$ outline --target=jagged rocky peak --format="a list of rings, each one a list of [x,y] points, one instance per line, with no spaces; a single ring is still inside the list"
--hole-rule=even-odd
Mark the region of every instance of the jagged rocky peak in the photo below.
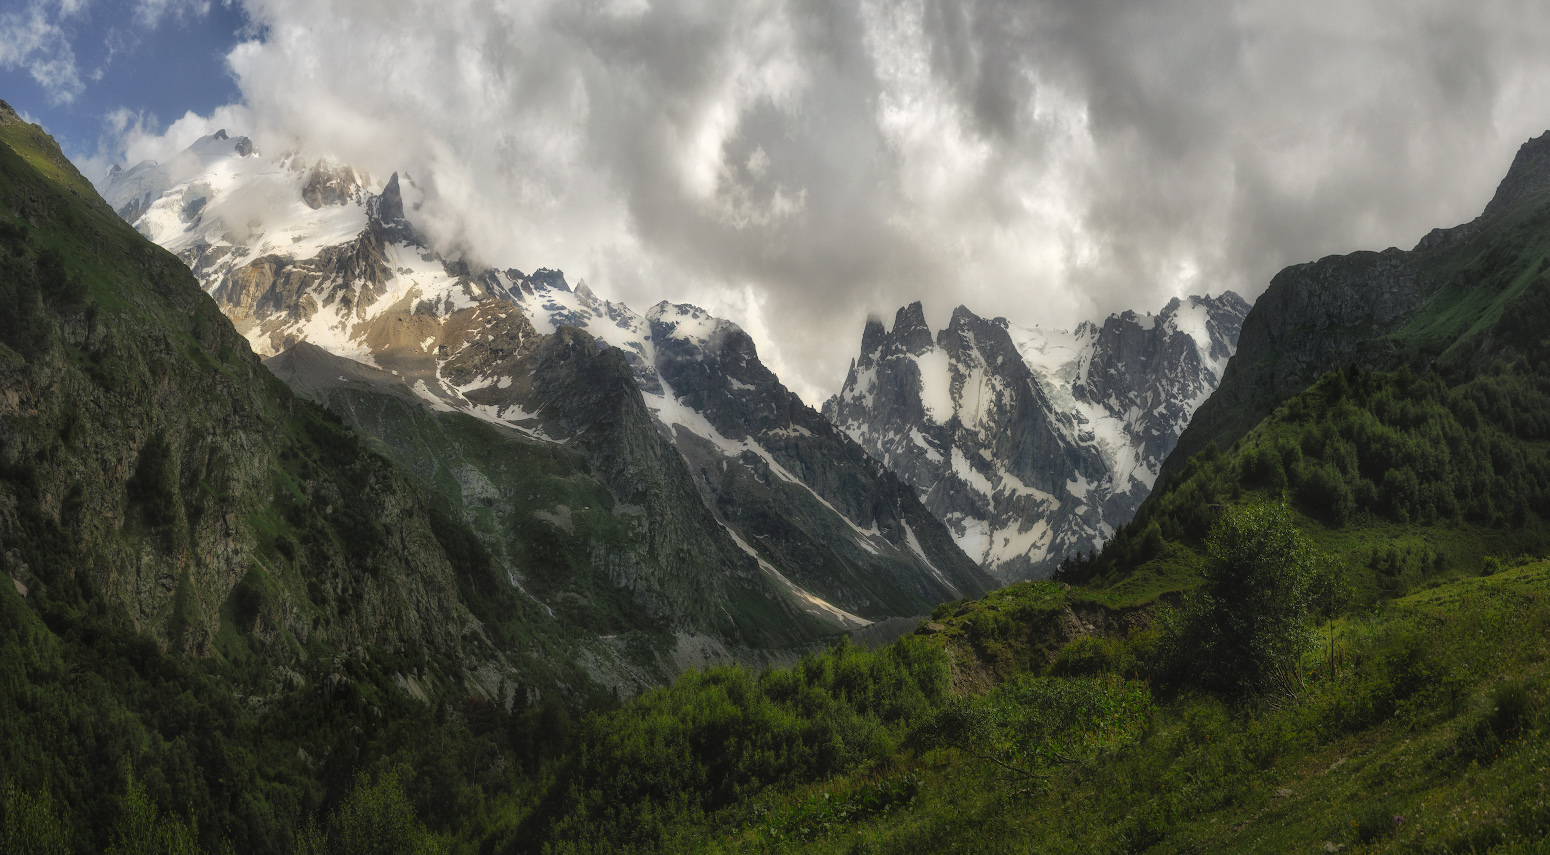
[[[868,359],[878,351],[883,341],[887,337],[888,332],[881,317],[876,315],[869,315],[866,321],[862,337],[861,355],[863,359]]]
[[[1550,190],[1550,130],[1538,137],[1532,138],[1520,147],[1507,174],[1500,183],[1491,201],[1484,210],[1483,216],[1490,217],[1533,195]]]
[[[543,287],[552,288],[562,292],[572,292],[562,271],[543,268],[538,268],[526,279],[535,287]]]
[[[1157,315],[1120,312],[1097,324],[1084,322],[1073,331],[1017,326],[1004,318],[984,319],[963,305],[955,309],[948,326],[933,337],[918,303],[900,309],[891,331],[870,318],[842,391],[825,404],[824,415],[918,492],[967,553],[1004,581],[1048,574],[1064,555],[1095,547],[1135,512],[1192,411],[1219,381],[1249,307],[1237,294],[1227,294],[1171,300]]]
[[[752,356],[752,342],[735,323],[715,317],[708,312],[691,304],[678,304],[662,301],[648,310],[646,317],[651,325],[653,335],[660,348],[670,342],[680,342],[703,351],[712,350],[718,358],[729,337],[738,337],[748,356]]]
[[[313,211],[326,206],[339,206],[352,202],[360,188],[360,183],[353,169],[346,165],[334,163],[329,159],[319,159],[308,173],[307,181],[300,192],[303,200]]]
[[[904,353],[919,354],[930,349],[934,343],[932,331],[925,318],[922,303],[917,301],[903,307],[897,312],[894,324],[889,340],[891,346]]]
[[[393,172],[383,190],[369,201],[368,208],[369,215],[385,223],[394,224],[405,221],[404,209],[398,174]]]

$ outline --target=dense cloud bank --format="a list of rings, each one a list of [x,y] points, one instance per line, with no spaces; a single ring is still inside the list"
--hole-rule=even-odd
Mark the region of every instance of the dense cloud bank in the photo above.
[[[1021,322],[1066,325],[1116,309],[1160,307],[1171,295],[1235,289],[1252,298],[1281,265],[1362,247],[1409,246],[1429,229],[1478,214],[1521,141],[1550,127],[1550,6],[1538,0],[1321,0],[1292,4],[1271,0],[936,0],[888,2],[641,0],[243,0],[253,32],[228,55],[244,100],[209,117],[188,116],[167,129],[120,122],[124,156],[161,158],[216,126],[255,136],[261,147],[331,153],[378,175],[405,170],[428,196],[420,217],[437,241],[503,267],[561,267],[605,296],[643,307],[663,298],[696,302],[747,326],[774,367],[809,399],[840,384],[865,316],[920,298],[938,323],[959,303]]]

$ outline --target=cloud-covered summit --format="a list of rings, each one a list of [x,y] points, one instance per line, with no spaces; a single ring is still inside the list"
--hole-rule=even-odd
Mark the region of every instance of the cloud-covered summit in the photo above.
[[[373,174],[407,172],[428,195],[419,216],[433,239],[499,265],[559,267],[611,298],[647,306],[663,298],[697,303],[748,328],[773,366],[812,402],[839,385],[864,317],[920,298],[934,317],[961,303],[1024,324],[1064,325],[1188,293],[1258,293],[1279,266],[1357,247],[1412,243],[1429,229],[1477,214],[1519,143],[1550,126],[1550,6],[1528,0],[1391,0],[1075,2],[1064,0],[857,0],[503,2],[492,0],[243,0],[254,34],[227,56],[243,99],[214,117],[187,116],[161,136],[127,125],[122,139],[127,157],[165,155],[217,126],[254,137],[263,149],[329,153]]]

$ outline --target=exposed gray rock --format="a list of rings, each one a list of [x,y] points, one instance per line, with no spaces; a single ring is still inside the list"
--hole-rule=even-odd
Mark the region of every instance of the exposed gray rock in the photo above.
[[[1003,581],[1048,575],[1066,554],[1093,549],[1135,513],[1191,413],[1213,388],[1233,347],[1247,304],[1230,291],[1221,296],[1173,300],[1157,317],[1127,312],[1071,332],[1017,327],[1000,318],[988,321],[959,306],[947,327],[933,337],[918,303],[899,309],[891,332],[878,320],[869,320],[843,390],[825,405],[824,414],[918,492],[929,509],[946,524],[963,550]]]

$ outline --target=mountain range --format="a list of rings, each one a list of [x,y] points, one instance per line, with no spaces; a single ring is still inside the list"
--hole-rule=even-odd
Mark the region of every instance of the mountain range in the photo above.
[[[596,297],[583,282],[572,288],[561,271],[478,268],[437,255],[411,221],[419,191],[396,173],[375,189],[347,165],[266,157],[245,138],[209,135],[166,164],[143,164],[111,174],[103,189],[111,205],[147,236],[179,255],[271,368],[300,392],[331,407],[454,506],[485,539],[514,582],[546,606],[607,635],[645,630],[626,615],[639,612],[674,629],[671,657],[678,667],[749,648],[743,622],[795,608],[809,615],[812,627],[786,636],[809,638],[927,611],[938,602],[982,593],[994,583],[963,553],[907,486],[796,397],[760,362],[752,340],[737,326],[688,305],[661,303],[644,314]],[[735,603],[718,594],[728,569],[761,591]],[[522,460],[552,460],[569,474],[536,479]]]
[[[846,629],[885,617],[911,615],[1001,581],[1047,575],[1067,554],[1095,548],[1133,513],[1194,407],[1215,387],[1247,306],[1234,294],[1174,302],[1155,318],[1129,312],[1069,332],[985,322],[962,307],[935,343],[916,306],[902,310],[891,337],[870,322],[844,390],[816,414],[760,362],[753,342],[739,327],[695,307],[663,301],[642,315],[550,270],[480,269],[436,255],[406,214],[420,203],[413,183],[395,174],[376,192],[348,165],[290,155],[268,159],[248,140],[221,132],[201,139],[175,159],[113,171],[102,188],[111,205],[144,234],[181,256],[258,352],[307,394],[352,414],[363,407],[335,402],[338,372],[284,353],[302,343],[389,374],[434,412],[466,414],[540,442],[569,440],[545,433],[511,361],[540,337],[567,328],[584,331],[623,354],[651,418],[684,459],[698,492],[731,542],[758,561],[764,572],[813,614]],[[511,521],[554,510],[503,507],[468,511],[455,475],[440,490],[504,553],[521,553],[532,526]],[[397,441],[393,455],[436,460]],[[366,432],[382,440],[393,430],[378,418]]]
[[[1502,851],[1544,840],[1545,636],[1550,530],[1550,133],[1525,144],[1481,217],[1399,249],[1334,256],[1283,270],[1246,314],[1236,296],[1198,297],[1061,334],[959,312],[934,335],[916,305],[868,326],[844,390],[818,415],[783,388],[737,326],[671,302],[638,315],[549,270],[486,269],[436,255],[412,224],[416,193],[406,175],[375,183],[341,164],[262,156],[250,142],[215,134],[171,162],[118,171],[106,203],[47,135],[0,102],[0,419],[0,677],[0,844],[17,851],[1018,851],[1037,841],[1067,851],[1187,849]],[[867,650],[840,636],[920,609],[899,640]],[[1042,573],[1062,549],[1058,577],[976,594],[1002,578]]]
[[[824,404],[824,415],[918,491],[926,506],[948,526],[960,548],[1003,583],[1049,576],[1066,556],[1096,550],[1135,514],[1196,408],[1214,391],[1234,349],[1248,304],[1229,290],[1218,297],[1175,298],[1156,315],[1128,311],[1070,331],[1016,326],[1001,318],[986,320],[960,305],[947,327],[933,336],[918,302],[900,309],[890,331],[877,319],[869,321],[841,392]]]

